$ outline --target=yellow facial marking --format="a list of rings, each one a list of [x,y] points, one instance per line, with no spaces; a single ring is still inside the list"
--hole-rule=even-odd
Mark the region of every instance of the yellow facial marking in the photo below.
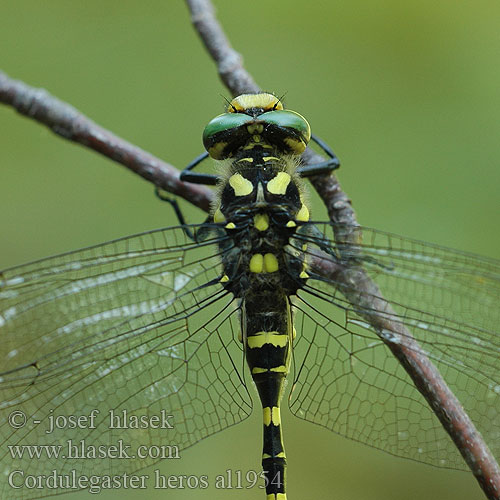
[[[261,134],[264,130],[264,125],[261,123],[253,123],[255,124],[250,124],[247,126],[247,130],[249,134]]]
[[[257,94],[243,94],[233,99],[226,110],[229,112],[241,112],[253,108],[260,108],[267,111],[274,110],[282,110],[283,106],[277,97],[268,93],[261,93]]]
[[[219,282],[224,283],[229,281],[229,278],[226,274],[224,275],[220,278]]]
[[[229,222],[231,223],[226,224],[225,228],[228,229],[235,229],[236,227],[236,226],[233,222]]]
[[[297,213],[295,218],[296,218],[297,221],[305,222],[309,221],[309,211],[306,205],[304,204],[303,203],[300,209]]]
[[[252,182],[245,178],[240,174],[238,173],[233,175],[229,179],[229,183],[234,190],[236,196],[246,196],[252,193],[253,189]]]
[[[256,214],[254,218],[254,224],[255,228],[259,231],[264,231],[268,229],[269,227],[269,216],[266,214]]]
[[[293,228],[291,227],[296,227],[297,225],[294,221],[290,220],[286,225],[286,227]]]
[[[263,331],[247,337],[247,344],[250,349],[255,348],[260,348],[266,344],[270,344],[276,347],[285,347],[288,343],[288,337],[284,334],[280,334],[276,331],[272,331],[268,332]]]
[[[216,223],[221,223],[226,221],[225,217],[221,211],[218,207],[214,213],[214,217],[213,215],[214,221]]]
[[[253,254],[250,260],[249,267],[250,271],[254,273],[261,273],[263,272],[264,262],[264,258],[262,254]]]
[[[273,161],[279,161],[279,158],[278,158],[274,156],[267,156],[262,158],[264,162]]]
[[[237,161],[240,162],[244,162],[253,163],[254,159],[251,157],[247,157],[245,158],[241,158],[241,159]]]
[[[267,183],[267,189],[271,194],[280,195],[284,195],[289,184],[291,180],[291,178],[289,174],[285,172],[279,172],[276,176]]]
[[[261,141],[261,136],[259,135],[253,135],[252,138],[255,143],[260,143]]]

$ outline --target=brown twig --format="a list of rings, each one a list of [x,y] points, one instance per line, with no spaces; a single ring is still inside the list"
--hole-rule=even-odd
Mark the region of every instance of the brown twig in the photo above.
[[[435,368],[410,334],[400,322],[393,320],[396,316],[382,297],[377,287],[360,267],[356,266],[342,268],[325,259],[318,258],[312,263],[317,271],[336,280],[340,289],[357,310],[371,310],[365,317],[379,334],[391,351],[408,373],[450,435],[488,497],[492,499],[500,499],[500,471],[491,453],[460,404]],[[0,101],[11,106],[20,113],[44,124],[56,134],[90,148],[123,165],[157,186],[183,198],[208,212],[212,194],[209,188],[179,182],[179,171],[161,160],[120,138],[96,124],[69,105],[48,94],[45,90],[33,88],[0,72]],[[241,57],[232,48],[214,16],[212,4],[207,0],[186,0],[190,10],[194,26],[217,65],[220,76],[233,95],[260,90],[258,86],[242,66]],[[355,240],[357,222],[349,199],[334,176],[323,176],[312,179],[312,183],[326,204],[331,221],[343,223],[337,227],[345,229],[336,232],[336,239],[345,245]],[[317,154],[309,150],[304,155],[304,162],[309,163],[319,161]],[[398,337],[397,343],[382,333],[388,330]]]
[[[47,90],[31,87],[20,81],[9,78],[6,74],[0,71],[0,102],[11,106],[19,113],[46,125],[52,131],[65,139],[73,141],[91,149],[123,165],[135,173],[159,187],[189,201],[203,210],[208,211],[212,195],[211,189],[202,186],[184,183],[179,180],[179,171],[174,167],[101,127],[70,105],[50,95]]]
[[[204,45],[217,65],[218,72],[221,79],[234,96],[244,93],[259,91],[259,88],[249,73],[243,68],[241,55],[233,49],[230,43],[217,20],[214,13],[214,9],[211,3],[204,0],[189,0],[187,3],[191,13],[191,20]]]

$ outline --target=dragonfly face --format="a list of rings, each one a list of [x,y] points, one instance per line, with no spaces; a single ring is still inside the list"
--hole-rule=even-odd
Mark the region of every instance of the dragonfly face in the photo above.
[[[51,494],[46,478],[55,470],[58,479],[97,473],[101,478],[135,472],[160,460],[151,447],[162,445],[164,459],[210,435],[245,419],[252,412],[252,383],[257,386],[262,406],[264,435],[264,468],[275,482],[267,491],[273,500],[283,498],[285,462],[280,411],[285,379],[289,380],[288,406],[295,416],[396,455],[440,466],[465,469],[465,464],[425,401],[388,349],[383,336],[404,342],[398,331],[378,331],[370,321],[373,299],[383,299],[392,322],[405,325],[450,384],[494,451],[500,451],[500,379],[499,374],[500,262],[364,228],[355,229],[361,235],[355,243],[334,239],[335,224],[311,223],[300,177],[299,149],[309,140],[308,124],[300,115],[282,109],[276,97],[261,94],[234,99],[228,111],[208,124],[203,138],[210,155],[223,163],[211,222],[190,226],[197,238],[192,240],[182,226],[144,233],[8,269],[0,273],[0,382],[1,498],[30,498]],[[380,287],[361,300],[356,285],[337,279],[346,267],[363,270]],[[47,456],[45,447],[68,443],[83,445],[88,460]],[[42,459],[33,461],[25,445],[41,446]],[[122,443],[122,452],[136,458],[112,456],[111,447]],[[82,416],[81,425],[59,425],[71,416]],[[33,477],[40,481],[42,489],[28,487]],[[110,426],[112,417],[122,416],[119,426]],[[90,459],[91,445],[103,453]]]

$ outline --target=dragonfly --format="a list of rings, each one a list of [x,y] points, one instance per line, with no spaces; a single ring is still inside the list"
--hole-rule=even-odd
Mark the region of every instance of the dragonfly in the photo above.
[[[500,449],[500,376],[497,368],[500,355],[500,261],[366,228],[311,220],[303,178],[339,168],[335,153],[311,133],[308,122],[300,114],[284,109],[281,100],[270,93],[240,95],[204,129],[203,140],[207,151],[184,170],[182,180],[218,186],[211,215],[201,224],[187,224],[180,213],[180,225],[143,233],[0,271],[0,490],[2,498],[34,498],[79,489],[116,488],[148,478],[134,473],[160,461],[178,458],[179,452],[211,435],[247,419],[254,409],[256,387],[263,421],[262,485],[269,500],[286,500],[286,457],[281,420],[281,404],[286,402],[293,415],[344,436],[395,455],[442,467],[467,469],[463,459],[406,372],[388,350],[387,341],[404,342],[400,329],[374,327],[375,302],[382,302],[388,325],[404,325],[447,381],[497,457]],[[360,301],[357,284],[338,278],[347,267],[365,274],[376,284]],[[311,139],[321,146],[329,159],[317,165],[303,165],[301,155]],[[195,168],[208,154],[217,164],[216,174],[196,173]]]

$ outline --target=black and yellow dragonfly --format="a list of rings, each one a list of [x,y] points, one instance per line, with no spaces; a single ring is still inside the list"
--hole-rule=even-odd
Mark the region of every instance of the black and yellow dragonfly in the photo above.
[[[404,324],[455,392],[496,455],[500,450],[500,262],[366,228],[351,228],[311,220],[302,178],[339,167],[334,153],[316,139],[330,158],[320,165],[302,165],[300,157],[312,136],[308,122],[299,114],[285,109],[277,97],[265,93],[241,95],[230,102],[227,111],[207,124],[203,138],[208,154],[219,163],[216,175],[194,172],[198,159],[183,172],[184,181],[217,184],[217,196],[210,217],[203,224],[179,226],[143,233],[4,270],[0,274],[0,498],[31,498],[69,491],[73,485],[90,490],[89,475],[102,487],[120,487],[134,473],[250,416],[256,386],[263,412],[263,482],[268,500],[285,500],[286,459],[282,436],[280,408],[285,393],[292,414],[345,436],[397,455],[444,467],[466,469],[465,463],[428,405],[389,350],[386,342],[404,342],[399,329],[377,329],[370,320],[375,302],[383,301],[387,324]],[[365,300],[352,301],[358,290],[336,274],[346,267],[359,269],[378,284]],[[63,451],[53,445],[64,442]]]

